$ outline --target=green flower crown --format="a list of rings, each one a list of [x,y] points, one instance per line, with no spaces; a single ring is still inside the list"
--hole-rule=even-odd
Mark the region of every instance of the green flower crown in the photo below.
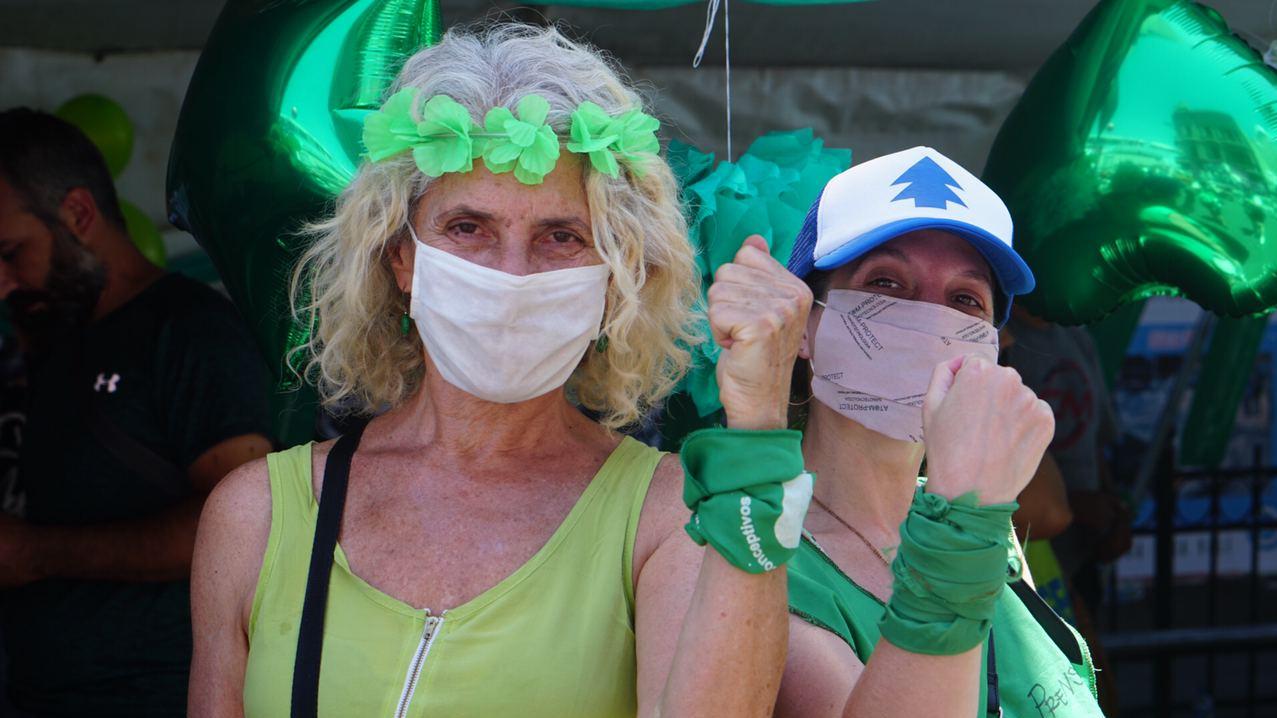
[[[365,117],[362,139],[372,162],[380,162],[410,150],[417,166],[426,176],[437,177],[450,172],[469,172],[473,167],[473,160],[481,157],[491,173],[512,172],[521,183],[539,185],[556,164],[560,153],[560,138],[546,121],[550,106],[544,98],[533,93],[522,98],[513,112],[505,107],[494,107],[487,112],[482,126],[473,121],[469,111],[448,95],[433,95],[422,105],[420,122],[411,115],[418,99],[418,89],[408,87],[392,95],[378,111]],[[586,101],[572,113],[569,137],[565,145],[570,152],[587,155],[596,171],[617,179],[622,163],[636,176],[643,176],[642,165],[659,154],[658,120],[636,109],[613,117],[594,102]]]

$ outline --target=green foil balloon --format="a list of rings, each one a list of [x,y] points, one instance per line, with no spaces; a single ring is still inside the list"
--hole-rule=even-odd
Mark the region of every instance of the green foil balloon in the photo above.
[[[1137,328],[1146,302],[1141,301],[1124,305],[1103,319],[1086,326],[1091,335],[1099,358],[1104,380],[1111,394],[1115,391],[1115,383],[1125,359],[1132,338]]]
[[[997,136],[985,172],[985,180],[1007,201],[1016,224],[1016,245],[1038,277],[1037,290],[1022,300],[1035,315],[1066,324],[1087,323],[1105,316],[1124,303],[1155,295],[1182,295],[1221,315],[1240,316],[1266,312],[1277,303],[1277,144],[1277,75],[1245,41],[1233,35],[1217,12],[1196,3],[1168,0],[1102,0],[1036,75]]]
[[[95,94],[83,94],[70,99],[55,110],[55,115],[79,128],[94,144],[102,154],[113,177],[118,177],[130,159],[134,143],[134,128],[126,112],[117,102],[104,96]]]
[[[1267,317],[1222,318],[1214,328],[1208,350],[1203,358],[1192,402],[1180,440],[1179,465],[1214,469],[1223,461],[1236,419],[1238,406],[1252,377],[1252,372],[1268,322]]]
[[[313,428],[314,394],[285,362],[291,351],[307,343],[311,329],[292,320],[288,299],[289,274],[305,242],[297,232],[307,220],[319,219],[354,175],[362,150],[360,139],[363,115],[378,108],[404,60],[419,48],[436,43],[442,30],[437,0],[229,0],[214,27],[194,73],[179,118],[168,169],[168,205],[173,225],[192,233],[209,254],[269,362],[280,390],[275,399],[277,439],[287,444],[309,439]]]

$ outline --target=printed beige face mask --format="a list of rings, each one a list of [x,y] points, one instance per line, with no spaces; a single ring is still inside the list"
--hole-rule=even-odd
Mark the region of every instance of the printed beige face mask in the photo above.
[[[991,323],[939,304],[898,299],[883,295],[853,290],[830,290],[817,329],[812,360],[812,396],[840,414],[890,438],[914,442],[923,442],[922,405],[934,368],[942,362],[964,355],[974,355],[997,361],[997,331]]]

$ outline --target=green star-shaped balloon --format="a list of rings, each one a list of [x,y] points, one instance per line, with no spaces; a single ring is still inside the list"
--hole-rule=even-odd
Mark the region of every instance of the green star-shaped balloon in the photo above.
[[[1037,275],[1037,290],[1021,299],[1034,314],[1065,324],[1085,323],[1100,319],[1123,304],[1153,295],[1182,295],[1221,315],[1240,316],[1269,311],[1277,302],[1277,73],[1243,40],[1231,33],[1220,15],[1203,5],[1181,0],[1102,0],[1035,76],[995,140],[983,177],[1009,205],[1015,224],[1015,245]]]
[[[276,438],[286,445],[308,440],[314,431],[314,393],[298,382],[284,358],[308,340],[311,327],[293,320],[288,307],[288,276],[305,239],[297,230],[329,211],[333,198],[349,183],[365,150],[362,140],[364,116],[379,109],[404,60],[415,51],[438,40],[442,29],[436,0],[229,0],[209,37],[186,93],[170,156],[167,189],[170,216],[176,226],[192,233],[211,257],[228,292],[244,316],[281,390],[273,396]],[[382,129],[391,138],[414,131],[400,118]]]

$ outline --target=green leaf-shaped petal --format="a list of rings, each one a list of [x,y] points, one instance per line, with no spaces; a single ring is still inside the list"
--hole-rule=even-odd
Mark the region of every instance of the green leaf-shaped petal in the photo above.
[[[558,136],[549,125],[542,125],[537,132],[533,143],[523,154],[534,154],[538,156],[545,157],[551,162],[557,161],[560,153],[560,144]]]
[[[518,158],[520,148],[511,142],[506,129],[508,125],[518,122],[511,111],[504,107],[494,107],[486,113],[484,122],[485,136],[482,143],[482,156],[487,167],[493,173],[510,172]]]
[[[413,157],[419,169],[428,176],[437,177],[445,173],[470,171],[473,165],[474,148],[470,133],[478,128],[467,109],[446,95],[437,95],[430,98],[422,107],[422,118],[416,128],[419,137],[413,149]]]
[[[588,156],[594,169],[614,179],[619,178],[619,165],[615,155],[611,150],[606,147],[600,150],[589,152]]]
[[[608,149],[617,139],[617,135],[604,135],[597,137],[592,137],[587,135],[580,140],[574,139],[566,144],[569,151],[579,153],[589,153]]]
[[[422,109],[422,119],[418,126],[418,132],[424,136],[447,133],[467,136],[474,130],[475,125],[469,111],[450,97],[445,95],[435,95],[426,102]]]
[[[413,149],[413,158],[421,172],[433,178],[449,172],[466,172],[471,170],[473,166],[469,140],[462,138],[452,139],[433,139],[425,141]]]
[[[483,137],[478,139],[476,152],[481,155],[489,171],[496,173],[513,171],[519,181],[528,184],[540,184],[546,174],[553,170],[559,154],[559,138],[545,121],[549,111],[549,103],[538,95],[528,95],[519,101],[513,114],[508,108],[500,107],[493,108],[485,115]]]
[[[504,137],[493,137],[488,139],[483,155],[487,162],[502,165],[516,161],[522,152],[522,148],[516,145]],[[493,164],[489,164],[490,170]]]
[[[526,168],[520,164],[516,164],[514,170],[514,176],[520,182],[527,185],[538,185],[543,182],[545,174]]]
[[[510,120],[505,123],[504,129],[509,138],[509,141],[520,148],[526,148],[532,145],[535,140],[538,130],[538,126],[517,120]]]
[[[550,107],[549,103],[541,95],[531,94],[522,98],[516,106],[516,111],[520,120],[537,127],[545,125]]]
[[[583,102],[572,115],[571,141],[566,145],[569,151],[588,154],[592,165],[596,170],[614,178],[619,176],[619,163],[625,163],[635,175],[642,176],[642,166],[659,154],[659,142],[655,134],[659,127],[659,121],[639,110],[632,110],[617,117],[610,116],[599,106],[591,102]]]
[[[484,127],[487,133],[497,135],[505,134],[507,123],[516,119],[513,114],[508,108],[502,107],[493,107],[486,113],[484,121]]]
[[[660,148],[656,133],[659,128],[659,120],[639,110],[632,110],[619,117],[617,122],[619,138],[615,144],[620,160],[626,164],[635,175],[642,176],[644,165],[652,160],[658,155]]]
[[[560,152],[558,137],[549,125],[542,125],[535,134],[533,142],[520,153],[515,171],[516,178],[527,184],[540,184],[544,177],[552,171],[557,163]]]
[[[496,162],[491,159],[490,155],[486,154],[483,156],[485,166],[492,174],[497,174],[510,172],[516,169],[517,160],[511,160],[507,162]]]
[[[624,154],[632,157],[642,154],[659,154],[659,141],[655,135],[659,127],[659,120],[638,110],[632,110],[618,118],[619,132],[620,137],[617,142],[617,148]]]
[[[599,106],[593,102],[585,101],[571,115],[570,141],[566,144],[569,151],[580,153],[596,152],[607,148],[618,136],[610,131],[614,120]]]
[[[414,88],[404,88],[389,98],[380,110],[366,116],[363,129],[363,140],[370,161],[377,162],[410,149],[418,139],[417,127],[411,113],[419,91]]]

